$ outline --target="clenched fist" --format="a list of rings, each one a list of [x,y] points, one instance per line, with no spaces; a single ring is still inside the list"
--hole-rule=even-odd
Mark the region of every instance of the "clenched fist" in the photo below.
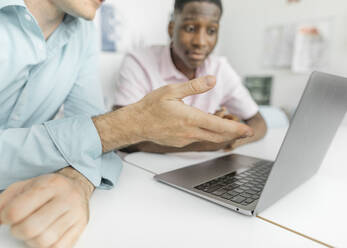
[[[84,177],[72,168],[66,168],[57,173],[41,176],[36,178],[16,183],[11,186],[0,195],[0,223],[11,227],[11,231],[14,237],[24,241],[29,247],[39,247],[37,248],[56,247],[69,248],[73,246],[84,229],[88,222],[89,214],[88,202],[94,188]]]

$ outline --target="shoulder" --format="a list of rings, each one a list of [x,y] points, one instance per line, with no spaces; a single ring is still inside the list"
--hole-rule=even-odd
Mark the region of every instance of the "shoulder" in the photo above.
[[[124,60],[124,64],[129,64],[134,65],[136,64],[146,71],[156,71],[159,69],[160,59],[162,53],[164,48],[166,47],[162,46],[149,46],[151,47],[138,48],[131,51],[127,53]]]
[[[164,46],[149,46],[151,47],[138,48],[131,51],[126,55],[130,57],[131,57],[141,62],[150,63],[154,63],[158,61],[164,48]]]

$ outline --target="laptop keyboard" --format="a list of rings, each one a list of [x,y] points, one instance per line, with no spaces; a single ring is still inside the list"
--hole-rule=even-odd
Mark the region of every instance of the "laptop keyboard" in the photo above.
[[[251,168],[239,174],[233,172],[217,178],[199,185],[194,188],[214,195],[233,202],[239,204],[246,206],[258,200],[265,184],[272,167],[272,162],[263,161],[259,161]]]

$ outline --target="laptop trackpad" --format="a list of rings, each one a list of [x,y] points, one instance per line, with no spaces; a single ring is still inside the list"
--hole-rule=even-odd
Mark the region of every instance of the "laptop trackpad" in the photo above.
[[[221,176],[234,172],[236,175],[243,172],[253,166],[257,162],[261,161],[260,159],[236,154],[232,154],[224,157],[222,157],[205,162],[166,173],[160,175],[161,179],[170,183],[183,186],[188,188],[197,186],[203,182],[208,181]]]

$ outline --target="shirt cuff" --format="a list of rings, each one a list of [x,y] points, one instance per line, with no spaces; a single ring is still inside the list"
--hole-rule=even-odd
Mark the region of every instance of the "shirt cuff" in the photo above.
[[[102,145],[97,131],[92,120],[89,116],[76,116],[71,118],[67,118],[46,122],[44,125],[51,139],[67,163],[83,175],[96,187],[104,189],[112,188],[115,184],[119,176],[122,165],[121,160],[114,154],[102,154]]]

